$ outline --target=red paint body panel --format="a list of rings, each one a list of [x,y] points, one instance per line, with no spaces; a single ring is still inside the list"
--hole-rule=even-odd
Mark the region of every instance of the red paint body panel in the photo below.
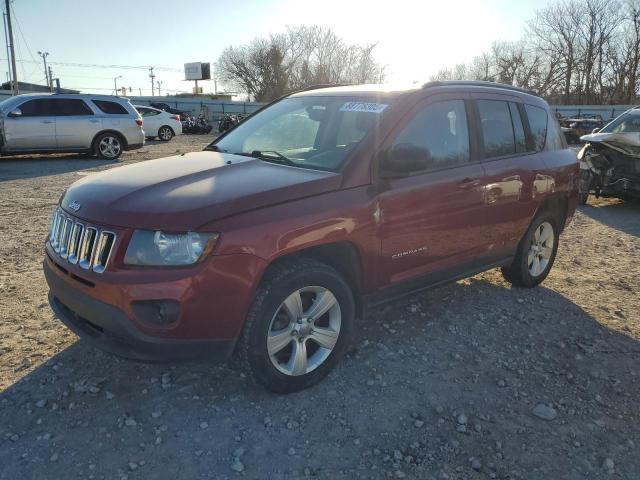
[[[266,266],[265,261],[253,255],[240,254],[212,256],[194,267],[160,272],[156,269],[130,269],[114,267],[108,275],[97,274],[83,269],[76,265],[62,264],[70,273],[94,283],[93,287],[77,281],[57,268],[52,269],[70,287],[99,301],[112,305],[126,313],[136,328],[146,335],[176,339],[235,339],[239,334],[257,282]],[[153,328],[139,321],[131,305],[132,301],[173,300],[180,302],[181,308],[178,322],[169,328]],[[52,258],[57,258],[51,247],[47,245],[48,262],[53,266]]]
[[[570,150],[545,151],[486,161],[476,157],[463,166],[392,179],[379,179],[377,173],[377,153],[391,141],[414,107],[432,97],[469,99],[485,90],[478,86],[458,93],[436,88],[399,93],[372,93],[393,103],[388,114],[353,152],[341,173],[332,173],[279,165],[245,157],[206,151],[149,161],[89,176],[71,186],[60,204],[65,210],[72,201],[82,203],[82,210],[69,214],[98,225],[107,226],[117,234],[112,260],[102,275],[59,260],[48,244],[47,255],[68,272],[53,268],[69,287],[125,312],[137,329],[150,336],[184,339],[235,339],[240,333],[257,287],[268,265],[283,256],[326,244],[345,243],[356,249],[360,263],[361,293],[370,294],[424,275],[450,270],[471,261],[488,266],[497,258],[509,258],[542,202],[554,195],[567,201],[569,220],[576,208],[578,163]],[[124,253],[135,228],[187,231],[219,232],[220,237],[213,253],[194,266],[186,268],[142,268],[123,265]],[[179,301],[181,309],[178,321],[169,328],[153,328],[137,319],[130,303],[140,300],[169,300]],[[530,95],[509,93],[498,97],[548,108],[543,101]]]

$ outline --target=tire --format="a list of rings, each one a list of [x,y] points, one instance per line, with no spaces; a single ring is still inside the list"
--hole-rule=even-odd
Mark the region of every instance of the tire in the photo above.
[[[174,134],[173,130],[168,126],[161,126],[158,130],[158,138],[162,141],[167,142],[171,140],[173,138]]]
[[[117,159],[123,151],[124,143],[119,135],[109,132],[101,134],[97,137],[94,143],[94,153],[100,158],[111,160]]]
[[[544,211],[537,215],[532,222],[527,231],[519,243],[515,258],[510,266],[502,268],[502,274],[507,281],[518,287],[531,288],[537,286],[546,278],[554,263],[558,246],[561,221],[554,212]],[[550,244],[549,237],[553,243]]]
[[[580,205],[585,205],[587,202],[593,181],[593,175],[590,171],[586,170],[581,170],[580,175],[580,181],[579,198],[578,200]]]
[[[274,266],[267,274],[260,285],[246,319],[245,327],[239,341],[238,352],[243,368],[254,382],[276,393],[289,393],[307,388],[323,379],[334,367],[343,354],[349,342],[354,323],[355,307],[352,291],[343,278],[331,267],[313,260],[301,259]],[[320,311],[320,316],[313,315],[313,310]],[[268,349],[268,337],[273,338]]]

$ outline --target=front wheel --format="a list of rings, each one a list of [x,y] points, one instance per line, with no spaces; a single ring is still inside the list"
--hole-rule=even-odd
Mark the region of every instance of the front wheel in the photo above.
[[[355,307],[351,289],[344,280],[333,268],[313,260],[300,260],[295,263],[285,263],[273,267],[261,284],[247,318],[244,330],[239,343],[239,353],[244,368],[255,382],[276,393],[288,393],[306,388],[320,381],[332,370],[344,352],[354,323]]]
[[[506,280],[516,286],[530,288],[538,285],[546,278],[553,265],[557,251],[560,231],[558,218],[550,212],[543,212],[534,219],[519,245],[514,259],[510,267],[502,267],[502,273]]]
[[[580,173],[579,203],[582,205],[586,205],[589,196],[592,185],[593,179],[593,175],[591,171],[587,170],[581,170]]]

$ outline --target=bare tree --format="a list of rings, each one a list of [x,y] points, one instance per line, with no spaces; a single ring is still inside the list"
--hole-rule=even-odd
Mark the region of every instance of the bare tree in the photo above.
[[[255,40],[248,45],[239,47],[228,47],[219,58],[216,67],[220,78],[229,85],[241,89],[258,101],[268,101],[291,91],[317,84],[356,83],[380,83],[384,77],[384,69],[378,64],[373,55],[376,44],[362,45],[348,45],[329,28],[314,26],[301,26],[287,29],[285,33],[275,35]]]

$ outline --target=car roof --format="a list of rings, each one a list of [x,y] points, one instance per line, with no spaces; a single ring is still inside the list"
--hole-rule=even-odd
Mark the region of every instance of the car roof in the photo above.
[[[416,84],[405,85],[391,84],[334,85],[332,86],[324,85],[311,86],[304,90],[292,93],[290,97],[315,96],[382,96],[391,97],[422,92],[436,91],[440,92],[449,91],[500,93],[517,96],[533,104],[546,105],[545,101],[533,92],[522,88],[493,82],[479,81],[462,81],[453,80],[449,81],[433,81],[422,85]]]
[[[82,93],[77,94],[75,93],[25,93],[10,97],[12,99],[35,98],[50,98],[77,99],[77,98],[88,99],[105,100],[119,102],[128,102],[129,98],[111,95]]]
[[[358,85],[317,85],[291,94],[292,97],[309,96],[347,96],[370,95],[390,95],[403,93],[420,90],[421,86],[416,84],[411,85],[381,84],[362,84]]]

